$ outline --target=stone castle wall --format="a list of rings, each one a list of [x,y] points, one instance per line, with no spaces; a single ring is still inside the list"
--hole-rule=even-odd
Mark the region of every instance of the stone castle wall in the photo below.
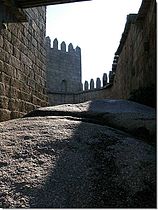
[[[88,81],[85,81],[84,86],[84,92],[83,90],[83,86],[81,82],[82,78],[81,61],[81,49],[77,46],[75,50],[70,42],[68,46],[68,51],[66,50],[66,46],[65,42],[62,42],[59,50],[58,44],[58,40],[54,39],[53,43],[53,47],[51,49],[51,39],[48,37],[46,37],[46,41],[47,63],[47,91],[49,103],[51,105],[56,105],[66,103],[77,103],[82,101],[89,100],[102,97],[104,99],[104,90],[107,83],[107,74],[104,74],[102,79],[103,87],[101,87],[101,82],[100,78],[96,78],[96,85],[92,78],[89,84]],[[110,75],[109,80],[110,82]]]
[[[49,99],[49,104],[51,105],[55,105],[69,103],[77,103],[82,102],[100,97],[100,95],[101,91],[103,96],[104,94],[103,88],[95,89],[97,88],[87,89],[89,88],[88,85],[84,91],[73,92],[75,93],[69,92],[70,93],[62,92],[50,92],[48,93]],[[86,86],[88,82],[86,80],[85,85]],[[98,97],[97,96],[98,94]]]
[[[106,99],[104,98],[110,99],[112,94],[111,87],[110,83],[109,85],[105,87],[101,87],[100,89],[92,89],[81,91],[77,93],[62,94],[60,93],[50,93],[49,97],[49,101],[50,105],[54,105],[70,103],[79,103],[91,100],[100,99]]]
[[[101,85],[101,81],[100,78],[96,78],[96,84],[92,78],[88,84],[88,81],[85,81],[84,85],[84,89],[85,90],[72,93],[58,92],[49,92],[49,104],[51,105],[55,105],[67,103],[77,103],[84,102],[90,100],[99,99],[110,98],[111,96],[111,90],[112,84],[108,82],[107,81],[107,74],[105,73],[103,74],[102,83],[104,85]],[[110,73],[109,75],[109,82],[110,80]]]
[[[1,6],[0,29],[0,121],[20,117],[32,110],[36,107],[41,106],[47,106],[46,85],[46,55],[44,42],[45,38],[46,14],[46,7],[41,7],[29,9],[26,9],[20,12],[20,10],[7,6],[0,2]]]
[[[70,43],[68,46],[68,51],[67,51],[65,42],[62,42],[60,46],[62,47],[58,50],[58,40],[54,38],[53,44],[53,48],[51,48],[51,41],[49,37],[46,37],[47,60],[47,61],[47,90],[49,94],[49,92],[64,93],[75,93],[82,90],[81,77],[81,51],[79,47],[78,46],[74,49],[72,44]]]
[[[131,15],[127,16],[127,21],[123,35],[116,53],[119,57],[116,72],[114,72],[115,76],[113,83],[113,91],[116,97],[126,99],[130,98],[135,99],[140,102],[142,102],[148,105],[153,105],[156,101],[156,4],[155,0],[147,1],[149,0],[143,0],[142,4],[138,13],[138,15]]]

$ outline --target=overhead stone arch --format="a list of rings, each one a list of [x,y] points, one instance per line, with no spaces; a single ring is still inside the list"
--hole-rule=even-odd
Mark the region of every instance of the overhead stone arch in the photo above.
[[[23,8],[27,8],[41,6],[45,6],[58,4],[69,3],[84,1],[91,1],[89,0],[15,0],[13,1],[17,7]],[[8,3],[8,0],[5,0],[3,1]],[[10,2],[12,2],[11,0]]]

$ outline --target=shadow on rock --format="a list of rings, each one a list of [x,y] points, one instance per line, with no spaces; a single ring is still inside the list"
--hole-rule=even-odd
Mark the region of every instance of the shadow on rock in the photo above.
[[[49,175],[46,180],[31,201],[30,206],[32,207],[45,208],[139,208],[151,208],[156,206],[155,187],[155,164],[154,149],[150,146],[136,139],[132,139],[126,134],[110,128],[103,126],[87,123],[80,123],[76,129],[71,139],[66,139],[62,141],[54,143],[50,143],[40,146],[47,148],[55,150],[59,157],[54,167],[50,170]]]
[[[25,207],[30,208],[156,208],[156,164],[155,147],[149,144],[115,128],[111,128],[88,119],[83,122],[82,118],[71,117],[67,117],[63,116],[51,116],[35,117],[19,119],[2,123],[0,129],[0,135],[2,150],[1,167],[1,171],[4,175],[1,179],[1,188],[2,194],[0,201],[5,208]],[[99,102],[94,104],[89,102],[89,109],[87,104],[77,105],[85,111],[84,105],[86,110],[90,112],[95,109],[102,112],[105,107],[105,101]],[[120,110],[123,108],[120,103]],[[95,105],[99,103],[99,107]],[[117,111],[113,108],[114,112]]]

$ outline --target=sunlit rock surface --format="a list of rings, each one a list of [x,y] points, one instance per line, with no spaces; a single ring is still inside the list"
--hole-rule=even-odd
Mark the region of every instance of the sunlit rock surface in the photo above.
[[[1,191],[0,202],[1,207],[6,208],[15,208],[19,207],[36,208],[113,208],[149,208],[156,207],[156,171],[154,139],[155,114],[153,109],[139,104],[122,100],[99,100],[73,105],[64,105],[39,109],[29,114],[32,117],[28,117],[21,119],[12,120],[0,123],[0,142],[1,146],[0,163],[0,187]],[[151,141],[144,139],[143,135],[131,134],[132,129],[138,128],[136,122],[134,127],[134,122],[138,118],[141,126],[148,130],[148,137],[153,136]],[[111,127],[106,125],[106,114],[112,122]],[[114,124],[113,113],[122,125],[119,127],[119,123]],[[126,131],[121,131],[121,126],[126,128]],[[131,130],[127,127],[131,125]],[[151,121],[152,126],[148,124]]]

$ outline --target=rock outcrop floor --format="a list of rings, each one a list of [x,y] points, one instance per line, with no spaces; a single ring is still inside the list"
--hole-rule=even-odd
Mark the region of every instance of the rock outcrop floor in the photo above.
[[[24,118],[12,120],[0,123],[0,144],[1,148],[0,161],[0,205],[4,208],[152,208],[156,207],[156,182],[155,125],[156,122],[154,109],[136,103],[123,100],[97,100],[79,104],[72,104],[41,108],[30,113]]]

